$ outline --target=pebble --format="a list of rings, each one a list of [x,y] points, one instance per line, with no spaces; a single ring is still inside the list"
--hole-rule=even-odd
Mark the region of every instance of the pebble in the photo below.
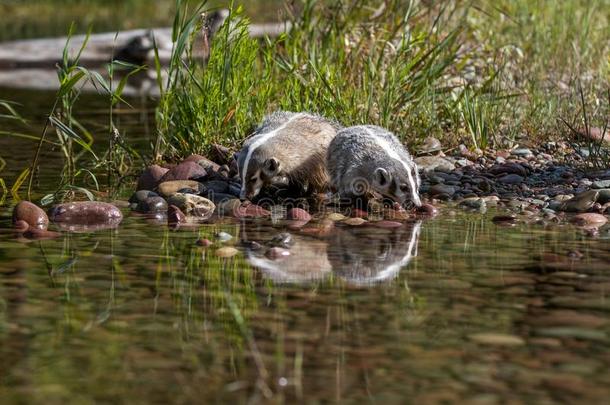
[[[590,190],[581,193],[575,196],[571,199],[563,202],[559,208],[561,211],[572,212],[584,212],[588,210],[593,207],[597,200],[600,191],[594,190]]]
[[[137,190],[151,190],[156,188],[159,183],[161,179],[169,170],[158,165],[151,165],[146,168],[142,173],[139,178],[137,184]]]
[[[430,195],[435,196],[445,195],[449,197],[451,197],[455,194],[456,190],[456,187],[450,185],[442,184],[436,184],[430,188],[429,193]]]
[[[571,222],[579,226],[586,226],[599,227],[607,223],[608,219],[604,215],[595,213],[584,213],[573,216],[570,221]]]
[[[57,205],[50,209],[49,213],[50,221],[72,225],[110,226],[108,227],[116,226],[121,222],[123,217],[121,211],[113,205],[104,202],[88,201],[67,203]]]
[[[234,217],[236,211],[242,204],[241,200],[234,198],[219,202],[217,206],[217,212],[218,216],[227,216]]]
[[[238,254],[239,251],[235,248],[231,247],[224,247],[217,249],[215,253],[217,257],[224,258],[230,258]]]
[[[293,238],[291,234],[287,232],[283,232],[281,233],[276,235],[270,240],[269,244],[272,246],[280,247],[285,248],[290,248],[294,243]]]
[[[136,208],[137,211],[145,213],[165,212],[168,208],[168,205],[165,199],[159,196],[154,196],[145,199],[145,200],[139,202]]]
[[[458,205],[464,207],[471,209],[478,210],[482,212],[486,210],[487,206],[486,202],[484,199],[477,197],[473,197],[475,198],[467,198],[460,201]]]
[[[174,205],[170,205],[168,208],[167,215],[167,222],[172,225],[176,225],[187,222],[187,218],[185,214],[178,207]]]
[[[420,170],[427,172],[436,170],[448,172],[455,170],[455,164],[450,160],[446,158],[439,156],[422,156],[414,159],[415,162]]]
[[[242,204],[233,211],[234,218],[244,219],[245,218],[258,218],[269,217],[271,216],[271,212],[257,205],[253,204],[248,204],[244,205]]]
[[[212,216],[216,208],[214,203],[206,198],[196,195],[191,194],[175,193],[168,200],[168,204],[174,205],[184,212],[188,216],[192,216],[201,219],[206,219]]]
[[[292,208],[287,211],[287,219],[291,220],[295,220],[309,222],[312,218],[312,217],[308,212],[303,209],[294,207],[296,208]]]
[[[498,182],[505,184],[520,184],[522,183],[524,179],[522,176],[515,174],[508,174],[503,176],[498,179]]]
[[[489,345],[506,346],[521,346],[525,344],[525,341],[521,337],[513,335],[494,333],[480,333],[476,334],[469,335],[469,339],[481,344]]]
[[[203,186],[199,182],[191,180],[175,180],[173,181],[167,181],[159,184],[158,189],[158,193],[164,197],[168,198],[179,191],[186,188],[194,190],[197,194],[202,191]]]
[[[222,231],[215,234],[215,238],[220,241],[223,242],[229,241],[229,240],[233,239],[233,236],[231,234]]]
[[[283,248],[277,247],[273,247],[269,249],[266,251],[265,256],[271,260],[277,260],[282,259],[287,257],[291,254],[289,250]]]
[[[519,148],[511,151],[511,154],[515,156],[524,157],[530,156],[534,154],[532,152],[530,149],[526,148]]]
[[[14,226],[19,221],[23,221],[27,224],[29,228],[45,230],[48,228],[49,222],[49,218],[43,209],[28,201],[21,201],[14,207],[12,219]],[[21,223],[21,228],[24,228]],[[15,226],[16,230],[17,226]]]
[[[160,182],[174,181],[179,180],[192,180],[202,178],[206,176],[207,174],[206,170],[198,164],[194,162],[184,162],[170,169],[160,180]]]
[[[198,246],[203,247],[208,247],[212,245],[214,243],[208,239],[199,239],[194,243]]]
[[[497,215],[492,218],[492,222],[499,224],[515,224],[517,220],[516,216],[512,215]]]
[[[591,186],[591,187],[599,189],[602,188],[610,188],[610,180],[597,180],[596,182],[595,180]]]
[[[427,216],[432,217],[436,216],[439,212],[437,208],[430,204],[426,203],[423,203],[421,207],[417,207],[416,211],[418,214]]]
[[[417,153],[420,154],[428,154],[440,151],[442,148],[441,142],[436,138],[434,137],[429,137],[425,138],[421,146],[418,148]]]
[[[339,213],[330,213],[327,218],[332,221],[338,222],[336,221],[342,221],[346,219],[347,217]]]
[[[344,223],[351,226],[359,226],[367,222],[365,219],[358,217],[352,217],[354,218],[350,218],[342,222]]]

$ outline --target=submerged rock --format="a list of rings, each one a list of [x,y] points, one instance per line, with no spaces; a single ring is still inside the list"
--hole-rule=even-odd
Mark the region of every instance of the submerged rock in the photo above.
[[[193,162],[184,162],[169,170],[161,179],[160,181],[163,182],[179,180],[191,180],[205,177],[207,174],[206,170],[198,164]]]
[[[163,182],[158,186],[158,190],[159,194],[166,198],[168,198],[172,195],[176,193],[180,190],[187,189],[193,190],[195,194],[199,194],[203,188],[200,182],[190,180],[175,180]]]
[[[287,211],[287,219],[291,220],[295,220],[309,222],[312,218],[312,217],[308,212],[303,209],[299,208],[292,208]]]
[[[13,223],[13,225],[14,229],[19,233],[23,233],[27,231],[28,230],[30,226],[29,225],[26,221],[22,220],[18,220]]]
[[[161,179],[169,170],[158,165],[151,165],[145,169],[140,176],[138,180],[137,186],[137,190],[150,190],[156,188],[159,183]]]
[[[583,213],[575,216],[569,220],[573,223],[579,226],[592,227],[600,227],[608,222],[608,219],[604,215],[595,213]]]
[[[14,225],[19,221],[23,221],[28,224],[28,228],[46,230],[48,227],[49,219],[46,213],[39,207],[28,201],[21,201],[14,207],[12,220]],[[23,226],[21,223],[21,229]]]
[[[225,232],[222,231],[215,234],[215,238],[220,241],[223,242],[229,241],[229,240],[233,239],[233,236],[226,232]]]
[[[206,219],[212,216],[215,210],[215,204],[211,201],[203,197],[197,195],[191,194],[175,193],[168,199],[168,203],[177,207],[181,210],[188,216],[193,216],[202,219]]]
[[[271,260],[279,260],[287,257],[291,254],[289,250],[279,247],[271,247],[265,254],[266,257]]]
[[[432,217],[437,216],[439,212],[437,208],[430,204],[424,203],[421,207],[417,207],[416,211],[418,214]]]
[[[61,204],[57,205],[50,209],[49,214],[51,221],[62,224],[69,225],[74,225],[98,227],[112,227],[116,226],[121,222],[123,217],[121,211],[113,205],[103,202],[87,201],[76,202]]]
[[[230,258],[238,254],[239,251],[235,248],[231,247],[224,247],[217,249],[215,253],[217,257],[224,258]]]
[[[147,213],[164,212],[168,210],[168,205],[166,201],[162,197],[158,196],[151,196],[139,202],[136,208],[136,210],[143,213]]]
[[[574,197],[573,198],[562,203],[559,207],[560,211],[573,212],[584,212],[592,208],[596,202],[599,194],[599,190],[590,190],[579,194]]]

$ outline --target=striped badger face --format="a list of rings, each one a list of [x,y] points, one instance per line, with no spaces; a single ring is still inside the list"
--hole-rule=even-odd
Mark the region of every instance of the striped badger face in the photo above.
[[[372,186],[374,190],[386,197],[404,206],[411,203],[418,207],[422,205],[419,193],[419,189],[421,181],[416,165],[412,162],[404,167],[401,165],[392,165],[386,168],[380,167],[374,170]]]
[[[278,159],[274,157],[263,159],[257,159],[254,156],[248,163],[248,167],[244,168],[242,164],[238,164],[242,184],[240,196],[241,201],[246,199],[250,200],[257,196],[263,187],[272,183],[272,180],[280,174],[281,165]],[[240,162],[239,157],[237,162]]]

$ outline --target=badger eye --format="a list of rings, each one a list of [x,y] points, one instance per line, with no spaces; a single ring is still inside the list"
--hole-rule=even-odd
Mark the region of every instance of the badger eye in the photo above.
[[[408,185],[407,184],[403,184],[402,186],[401,184],[400,190],[404,192],[409,192],[410,190]]]

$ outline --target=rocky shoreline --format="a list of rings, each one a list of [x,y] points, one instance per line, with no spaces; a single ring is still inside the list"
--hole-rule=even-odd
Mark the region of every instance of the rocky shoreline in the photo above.
[[[450,154],[443,153],[437,139],[428,138],[415,159],[422,174],[421,193],[426,202],[422,208],[411,210],[371,203],[368,211],[352,207],[346,209],[334,204],[328,195],[316,195],[305,198],[285,199],[278,205],[276,193],[272,200],[268,194],[253,202],[239,200],[240,184],[236,166],[231,150],[216,144],[210,156],[192,155],[175,165],[150,165],[139,176],[135,192],[127,202],[75,202],[56,205],[47,212],[29,202],[23,201],[16,205],[13,212],[13,226],[19,234],[31,239],[54,238],[61,234],[47,229],[51,222],[60,230],[77,232],[117,227],[124,217],[118,206],[130,208],[133,215],[140,215],[159,224],[166,224],[175,228],[220,221],[265,218],[284,223],[290,230],[323,236],[336,224],[351,226],[400,227],[404,223],[436,215],[439,209],[463,209],[482,213],[492,206],[499,212],[491,220],[498,225],[513,225],[519,222],[546,224],[571,223],[582,228],[587,235],[595,236],[606,222],[610,209],[610,170],[586,173],[575,164],[582,158],[565,143],[547,143],[538,148],[519,148],[475,153],[462,146]]]

